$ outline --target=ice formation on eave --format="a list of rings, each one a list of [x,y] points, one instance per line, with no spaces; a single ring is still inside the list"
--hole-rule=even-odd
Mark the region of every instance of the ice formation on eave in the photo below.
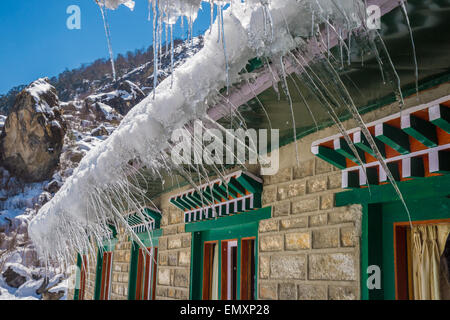
[[[141,166],[157,171],[166,166],[165,150],[171,147],[168,142],[174,129],[181,128],[191,121],[205,116],[208,108],[217,100],[219,90],[240,80],[239,75],[249,60],[255,57],[266,57],[282,66],[277,68],[283,71],[285,82],[284,63],[286,58],[306,72],[305,81],[309,81],[313,92],[329,104],[324,95],[315,87],[314,74],[307,74],[303,57],[292,54],[292,50],[306,45],[305,39],[314,38],[320,33],[319,24],[325,25],[341,37],[345,31],[361,28],[363,2],[359,0],[339,2],[331,0],[248,0],[244,2],[234,1],[213,1],[219,8],[219,14],[210,32],[206,33],[203,48],[183,65],[174,70],[172,78],[168,78],[159,84],[155,91],[131,110],[108,140],[89,152],[55,197],[42,208],[30,224],[29,232],[39,251],[45,258],[54,257],[67,261],[73,257],[73,249],[80,252],[92,249],[89,237],[100,242],[107,233],[108,225],[112,221],[128,228],[121,215],[120,199],[125,198],[128,207],[135,205],[138,211],[138,198],[142,195],[127,182],[127,177],[137,174],[137,169],[129,163],[137,159]],[[181,15],[191,18],[190,23],[196,18],[202,0],[161,0],[153,3],[153,9],[159,13],[160,20],[173,25]],[[106,6],[113,9],[122,4],[130,6],[132,1],[118,0],[106,0]],[[340,46],[345,48],[345,41],[340,37]],[[342,97],[340,103],[351,103]],[[285,85],[285,93],[290,95]],[[333,26],[340,26],[338,31]]]

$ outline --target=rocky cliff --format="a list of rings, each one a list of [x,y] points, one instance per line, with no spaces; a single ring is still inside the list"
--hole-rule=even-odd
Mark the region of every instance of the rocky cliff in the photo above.
[[[67,129],[66,124],[61,115],[58,96],[54,87],[49,84],[48,79],[39,79],[31,84],[18,95],[14,105],[5,123],[0,139],[0,164],[16,176],[27,182],[41,181],[50,178],[58,164],[63,145],[65,133]]]

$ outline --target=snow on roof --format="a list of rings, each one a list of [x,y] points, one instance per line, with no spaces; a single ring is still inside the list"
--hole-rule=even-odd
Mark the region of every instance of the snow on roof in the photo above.
[[[335,2],[330,0],[306,1],[288,0],[272,1],[269,6],[267,1],[249,0],[243,3],[239,0],[232,0],[232,5],[223,12],[223,25],[216,20],[210,32],[206,33],[203,48],[173,72],[173,80],[167,77],[156,89],[156,96],[150,95],[132,109],[122,121],[117,130],[103,143],[94,148],[84,157],[79,166],[52,200],[43,207],[29,225],[29,233],[41,254],[54,256],[69,255],[68,251],[74,248],[79,251],[89,249],[88,236],[93,234],[97,240],[101,232],[106,232],[108,219],[120,220],[120,212],[98,205],[99,193],[108,191],[121,190],[129,172],[129,163],[137,158],[148,168],[158,170],[162,166],[161,155],[169,146],[168,142],[174,129],[180,128],[191,121],[205,116],[209,105],[217,100],[217,93],[229,83],[239,82],[239,73],[246,65],[248,61],[256,56],[266,56],[278,59],[297,47],[311,32],[311,6],[322,5],[321,9],[350,26],[355,18],[353,1],[347,1],[337,11]],[[192,7],[196,10],[201,5],[201,0],[172,0],[169,7],[173,18],[183,15],[193,16]],[[112,1],[107,1],[107,7],[115,8],[119,4],[126,4],[131,1]],[[160,0],[158,5],[163,6],[167,1]],[[346,13],[350,19],[344,18],[340,12]]]

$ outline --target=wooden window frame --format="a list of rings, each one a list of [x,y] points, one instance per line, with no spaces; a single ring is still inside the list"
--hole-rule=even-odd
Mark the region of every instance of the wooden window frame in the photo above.
[[[82,255],[84,256],[81,256],[80,277],[80,283],[78,300],[85,300],[86,281],[87,277],[87,259],[86,255]]]
[[[139,249],[138,258],[137,274],[135,300],[155,300],[156,290],[156,279],[157,269],[158,251],[158,247],[154,247],[152,248],[147,248],[147,250],[151,252],[151,256],[148,256],[143,249]],[[144,259],[145,255],[148,258]],[[144,261],[146,262],[144,268]]]
[[[240,269],[241,275],[240,279],[241,281],[240,290],[241,290],[240,297],[241,300],[255,300],[255,294],[256,260],[256,237],[241,238],[240,255],[241,253],[241,264]],[[243,244],[249,241],[253,241],[253,253],[247,251],[248,247]],[[248,264],[250,257],[254,257],[251,259],[250,266]],[[254,276],[249,280],[249,274],[251,278],[252,274]]]
[[[103,252],[102,267],[101,289],[100,294],[100,300],[109,300],[110,296],[111,278],[112,270],[112,266],[113,252],[109,251],[111,252]]]

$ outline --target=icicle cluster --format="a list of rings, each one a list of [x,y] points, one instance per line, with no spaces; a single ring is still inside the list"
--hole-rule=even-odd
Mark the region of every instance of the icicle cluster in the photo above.
[[[51,201],[44,206],[30,224],[29,232],[41,254],[46,258],[52,257],[69,262],[74,250],[81,252],[93,251],[90,240],[100,242],[108,235],[110,223],[123,227],[134,237],[122,214],[133,209],[139,213],[144,204],[148,204],[142,182],[147,179],[160,177],[160,172],[175,170],[195,186],[195,179],[205,182],[208,176],[206,169],[200,166],[184,169],[173,165],[167,152],[171,147],[169,142],[173,130],[188,126],[197,119],[207,119],[207,109],[219,101],[226,105],[230,102],[218,92],[222,89],[242,80],[240,73],[250,59],[257,57],[266,62],[276,84],[280,80],[293,116],[292,104],[287,79],[293,80],[299,93],[303,97],[296,82],[303,82],[326,109],[341,131],[357,157],[359,155],[336,114],[336,109],[345,107],[354,117],[379,157],[385,172],[389,171],[337,71],[351,62],[352,55],[361,56],[363,52],[372,52],[377,58],[381,72],[392,85],[400,101],[402,101],[398,76],[382,40],[378,33],[365,27],[365,6],[362,0],[337,1],[333,0],[247,0],[209,1],[217,10],[216,21],[212,21],[214,14],[211,10],[211,29],[205,34],[204,48],[173,72],[171,77],[158,84],[158,65],[163,45],[163,32],[170,35],[166,45],[171,47],[171,57],[173,62],[173,26],[179,19],[188,21],[189,37],[192,38],[192,26],[203,1],[199,0],[150,0],[149,14],[153,19],[154,76],[155,88],[153,93],[132,109],[109,139],[86,156],[74,173]],[[122,3],[132,8],[133,1],[119,0],[105,0],[102,5],[113,10]],[[241,127],[244,121],[236,112],[233,116]],[[139,168],[144,168],[150,175],[143,178]],[[221,176],[223,168],[215,168],[217,175]],[[313,117],[313,112],[304,100],[305,105]],[[212,126],[221,127],[216,123],[210,121]],[[394,178],[387,174],[395,186]],[[231,111],[237,106],[230,106]]]

